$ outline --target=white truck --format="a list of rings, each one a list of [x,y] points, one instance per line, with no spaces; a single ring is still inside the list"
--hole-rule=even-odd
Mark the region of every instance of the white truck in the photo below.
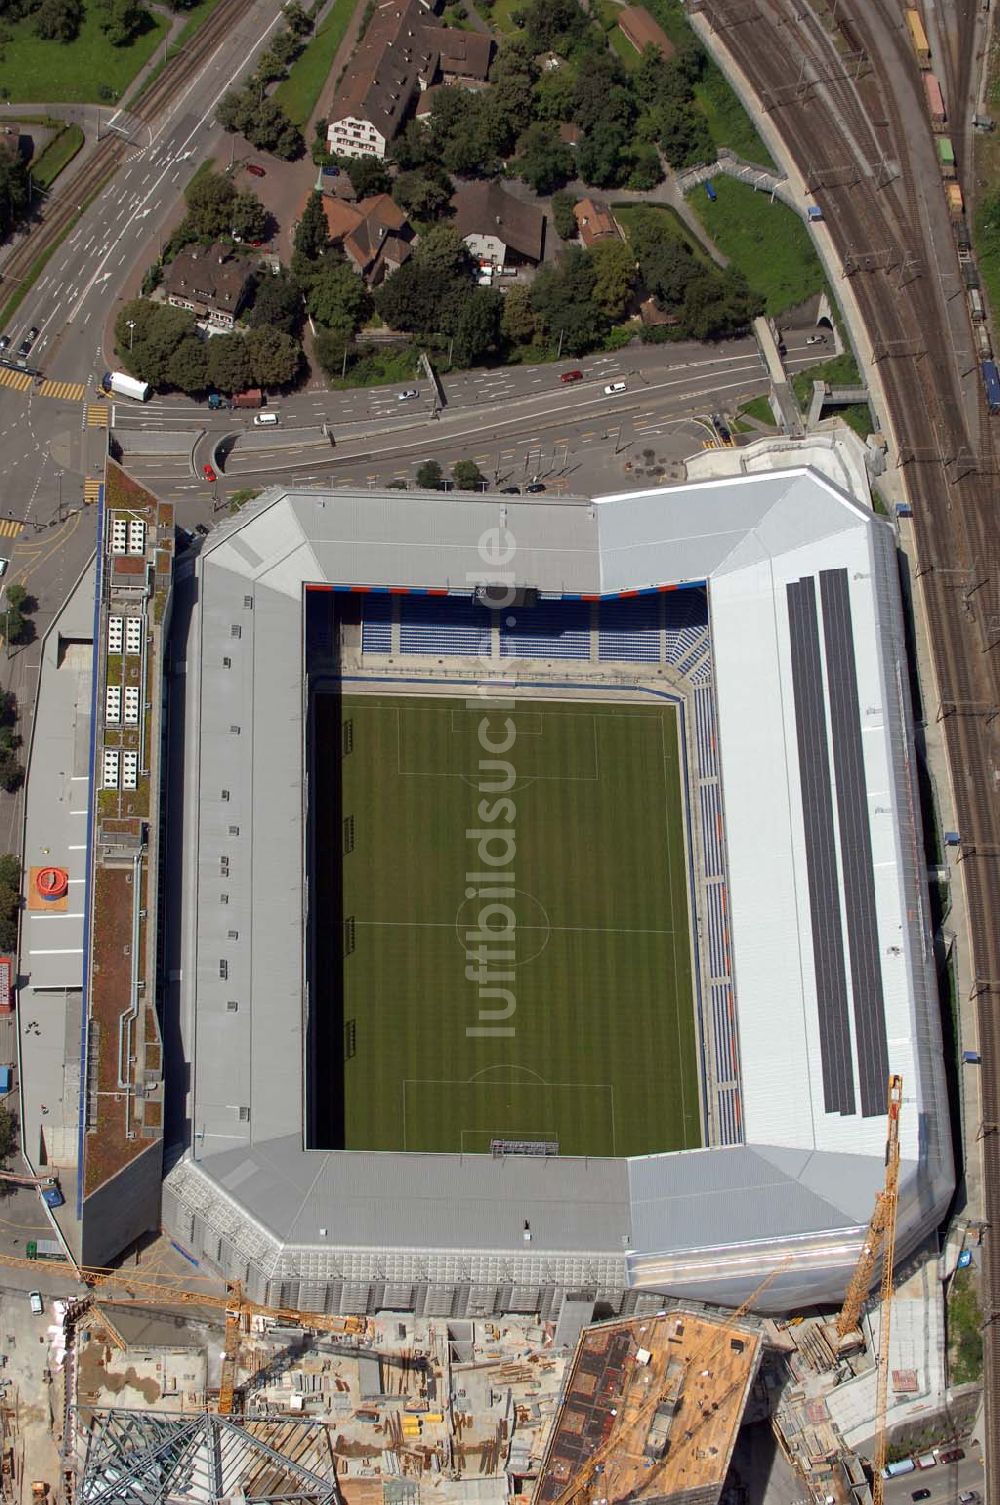
[[[147,401],[152,393],[152,387],[147,383],[141,381],[124,372],[106,372],[102,380],[102,386],[105,392],[129,398],[141,402]]]

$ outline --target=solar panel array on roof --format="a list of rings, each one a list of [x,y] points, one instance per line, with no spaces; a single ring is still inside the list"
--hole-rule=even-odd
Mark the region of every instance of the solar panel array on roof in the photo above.
[[[833,755],[837,790],[841,856],[854,1006],[855,1033],[862,1115],[871,1118],[885,1113],[885,1085],[889,1069],[867,793],[862,742],[856,666],[847,570],[825,570],[819,574],[829,688]]]
[[[802,803],[825,1106],[827,1112],[855,1113],[855,1098],[847,1002],[846,979],[835,845],[826,714],[821,662],[818,620],[814,577],[807,577],[786,586],[791,646],[791,658]]]

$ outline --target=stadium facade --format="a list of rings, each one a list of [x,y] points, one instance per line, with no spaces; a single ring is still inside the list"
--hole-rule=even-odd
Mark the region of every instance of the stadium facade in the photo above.
[[[654,1309],[661,1293],[735,1305],[776,1270],[760,1308],[778,1310],[839,1297],[854,1266],[883,1173],[888,1073],[903,1075],[898,1253],[906,1254],[943,1215],[953,1176],[894,535],[889,525],[815,469],[797,468],[592,499],[401,492],[270,490],[215,533],[195,562],[175,631],[175,711],[185,726],[180,952],[176,978],[187,1072],[188,1147],[164,1179],[163,1225],[193,1256],[242,1281],[253,1299],[318,1311],[408,1310],[457,1317],[526,1310],[556,1318],[567,1295],[617,1314]],[[336,1151],[307,1148],[309,980],[308,606],[318,589],[350,607],[350,663],[402,691],[439,681],[473,694],[551,693],[570,683],[604,699],[672,698],[684,726],[705,1149],[627,1159]],[[479,626],[468,636],[481,588],[501,578],[539,611],[535,627]],[[676,604],[699,599],[707,618],[700,624]]]

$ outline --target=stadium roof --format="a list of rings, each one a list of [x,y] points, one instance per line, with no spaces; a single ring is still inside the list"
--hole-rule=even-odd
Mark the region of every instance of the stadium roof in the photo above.
[[[627,1267],[630,1281],[727,1298],[749,1288],[747,1246],[760,1241],[776,1256],[793,1240],[806,1252],[797,1294],[816,1298],[843,1285],[882,1177],[887,1070],[903,1073],[901,1247],[934,1222],[950,1191],[951,1166],[932,957],[922,906],[922,858],[894,539],[889,526],[814,470],[798,468],[588,500],[407,492],[269,491],[212,539],[196,565],[198,590],[186,660],[192,802],[186,846],[186,946],[181,989],[192,1059],[193,1156],[167,1178],[168,1203],[223,1230],[230,1243],[320,1280],[348,1250],[362,1272],[364,1250],[480,1251],[483,1262],[516,1251],[527,1260],[600,1254]],[[709,581],[746,1145],[623,1161],[494,1162],[487,1158],[303,1151],[302,606],[303,586],[468,592],[489,578],[500,529],[510,536],[515,583],[555,594],[597,597]],[[522,1245],[525,1216],[531,1216],[531,1251]]]

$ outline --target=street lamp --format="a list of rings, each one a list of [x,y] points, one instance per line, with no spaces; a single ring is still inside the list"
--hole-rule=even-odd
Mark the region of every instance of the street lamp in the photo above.
[[[131,353],[133,346],[133,339],[134,335],[135,321],[130,319],[126,323],[129,330],[130,336],[129,348]]]

